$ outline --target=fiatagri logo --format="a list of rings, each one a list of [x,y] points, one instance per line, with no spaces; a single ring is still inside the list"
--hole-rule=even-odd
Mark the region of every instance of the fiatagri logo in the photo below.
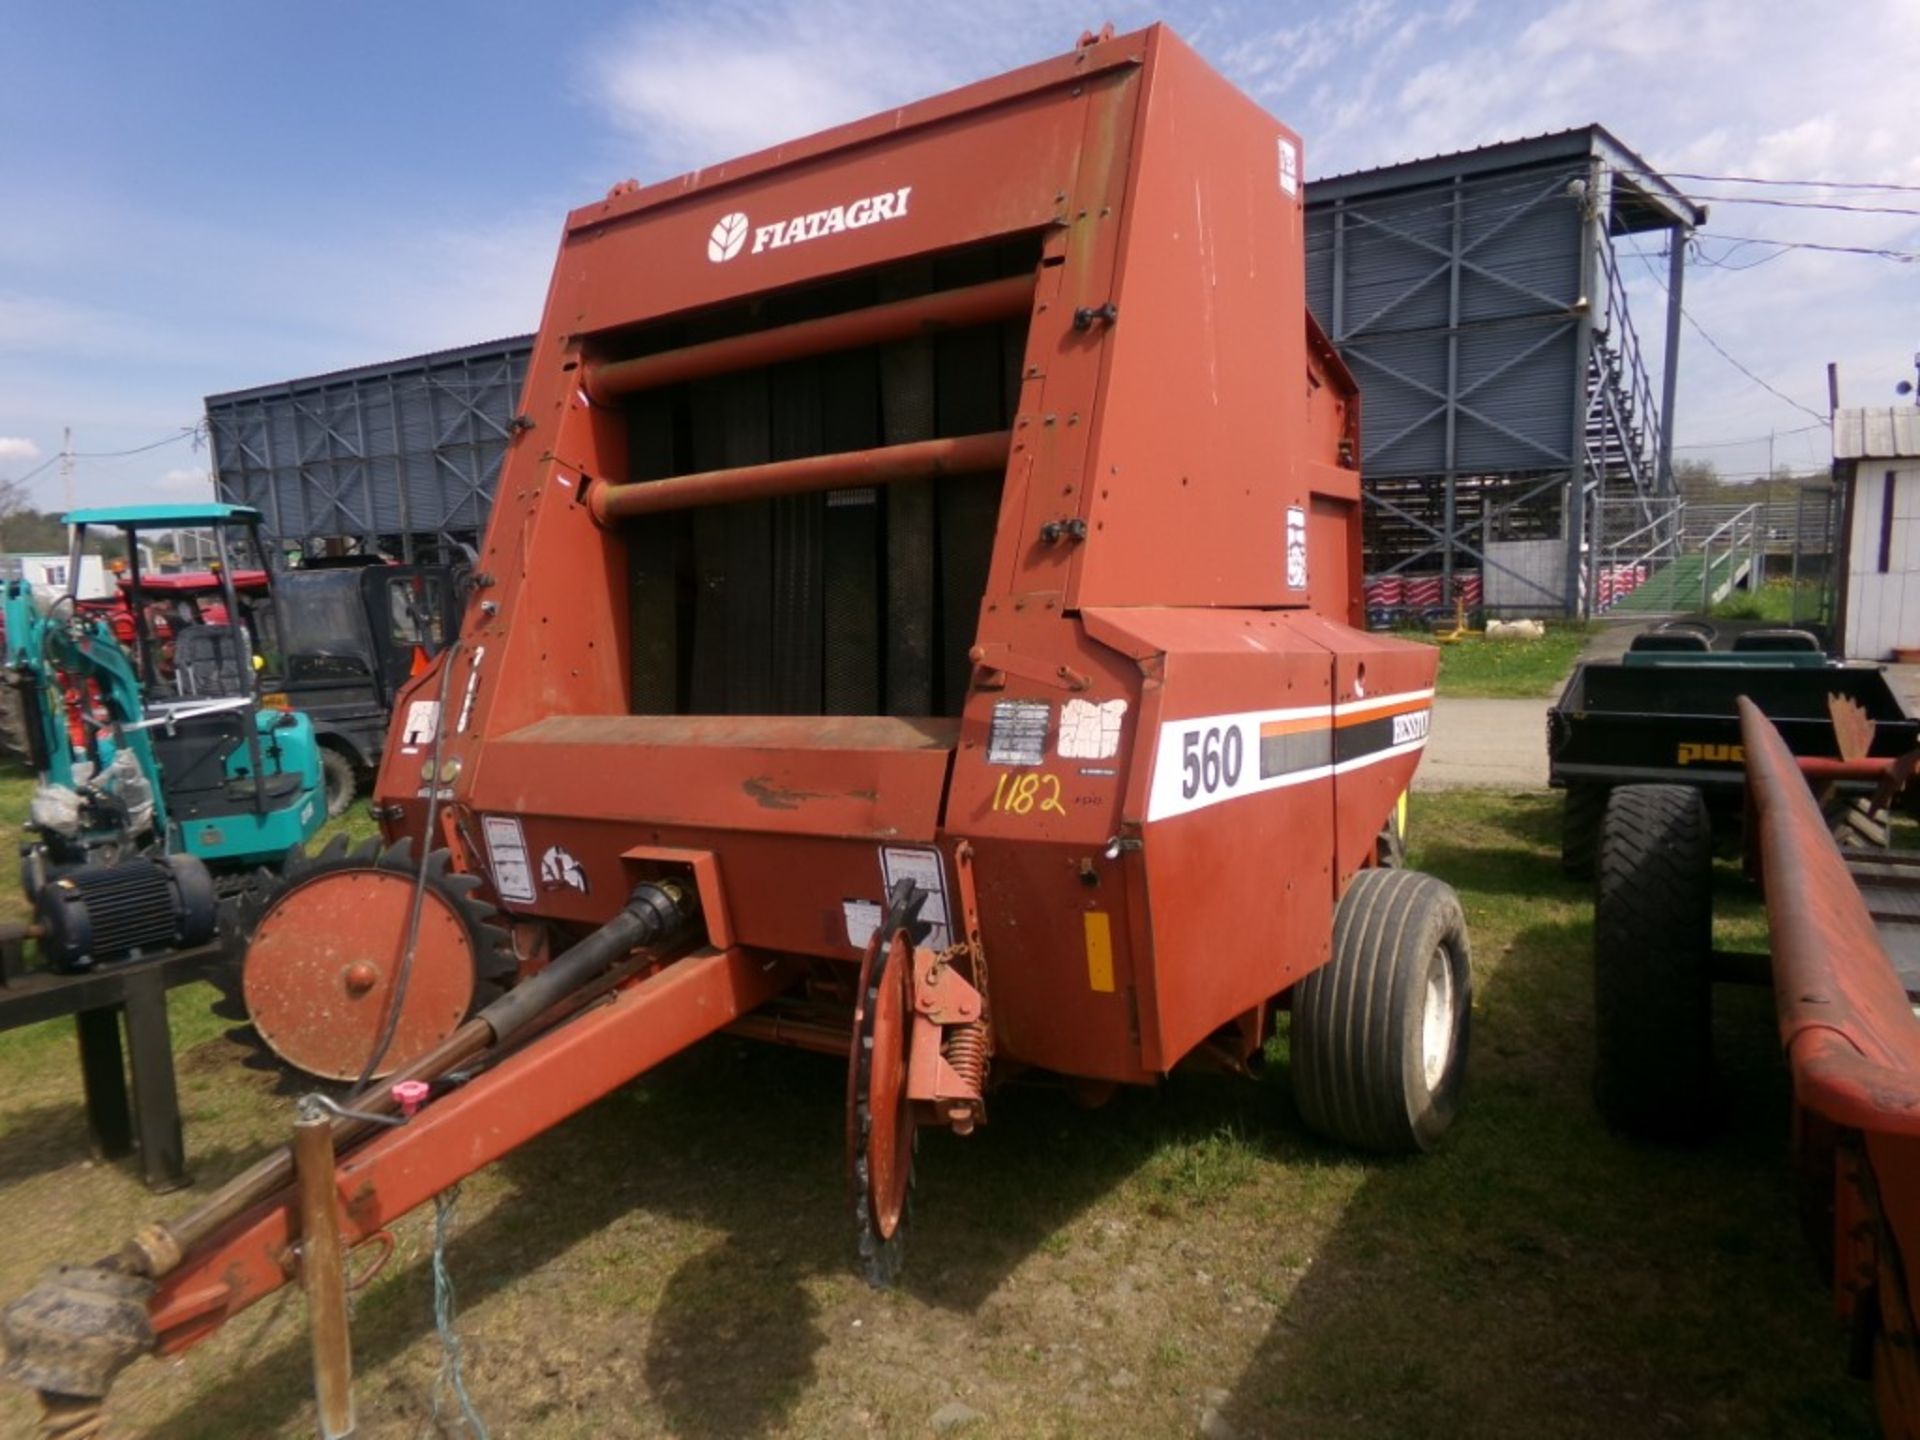
[[[905,187],[754,228],[744,212],[733,212],[719,218],[710,232],[707,249],[710,262],[721,263],[735,258],[743,248],[750,228],[753,235],[752,254],[906,217],[912,186]]]

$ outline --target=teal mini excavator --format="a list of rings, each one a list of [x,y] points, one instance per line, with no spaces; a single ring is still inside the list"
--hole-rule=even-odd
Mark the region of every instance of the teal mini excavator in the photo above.
[[[326,821],[319,752],[311,723],[303,713],[263,705],[258,676],[278,642],[270,591],[243,595],[233,584],[234,563],[260,564],[259,511],[223,503],[89,508],[70,513],[72,559],[68,591],[45,602],[22,581],[4,582],[6,676],[19,691],[29,757],[39,779],[22,837],[21,874],[39,926],[42,957],[59,969],[80,969],[213,939],[222,901],[243,897],[249,877],[278,865]],[[114,617],[78,598],[74,587],[89,532],[119,531],[138,597],[143,533],[191,531],[208,533],[224,602],[186,624],[167,623],[136,601],[129,616]]]

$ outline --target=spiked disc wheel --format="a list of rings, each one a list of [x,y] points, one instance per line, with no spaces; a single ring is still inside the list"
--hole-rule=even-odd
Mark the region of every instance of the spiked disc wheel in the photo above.
[[[902,1265],[913,1178],[916,1122],[907,1088],[911,1010],[911,969],[915,935],[925,930],[916,920],[926,895],[896,893],[884,924],[871,941],[863,961],[854,1018],[849,1074],[848,1121],[849,1176],[854,1208],[857,1253],[862,1274],[875,1288],[892,1285]]]
[[[391,1044],[374,1072],[375,1078],[393,1073],[447,1039],[470,1014],[496,997],[515,969],[505,930],[491,924],[493,909],[472,896],[481,880],[451,871],[448,851],[436,850],[417,868],[407,840],[381,850],[375,842],[349,853],[344,838],[338,837],[317,855],[292,857],[280,882],[260,903],[250,926],[239,968],[239,999],[261,1045],[281,1064],[320,1079],[348,1082],[358,1079],[396,1002],[400,1009]],[[425,873],[417,941],[403,990],[399,986],[413,896]]]

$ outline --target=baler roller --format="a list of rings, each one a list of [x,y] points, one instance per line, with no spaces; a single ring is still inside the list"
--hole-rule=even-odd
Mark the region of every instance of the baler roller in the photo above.
[[[1012,447],[1010,430],[945,438],[716,470],[651,481],[599,486],[590,491],[590,506],[595,519],[603,525],[638,516],[711,505],[934,478],[938,476],[1004,471]]]
[[[660,387],[833,352],[912,339],[1026,315],[1034,304],[1035,286],[1031,275],[1018,276],[915,296],[837,314],[630,359],[603,362],[588,369],[585,387],[589,399],[601,404]]]

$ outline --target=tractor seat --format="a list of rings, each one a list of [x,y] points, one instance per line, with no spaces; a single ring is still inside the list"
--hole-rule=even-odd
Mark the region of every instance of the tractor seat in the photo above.
[[[176,631],[174,650],[176,688],[182,698],[207,698],[228,697],[247,694],[247,666],[251,655],[250,640],[244,628],[225,624],[196,624]]]
[[[1822,653],[1820,644],[1816,636],[1806,630],[1795,628],[1769,628],[1749,631],[1736,637],[1731,648],[1736,652],[1761,652]]]
[[[1650,631],[1634,636],[1630,643],[1629,650],[1634,653],[1699,653],[1711,650],[1709,639],[1703,634],[1692,631]]]

